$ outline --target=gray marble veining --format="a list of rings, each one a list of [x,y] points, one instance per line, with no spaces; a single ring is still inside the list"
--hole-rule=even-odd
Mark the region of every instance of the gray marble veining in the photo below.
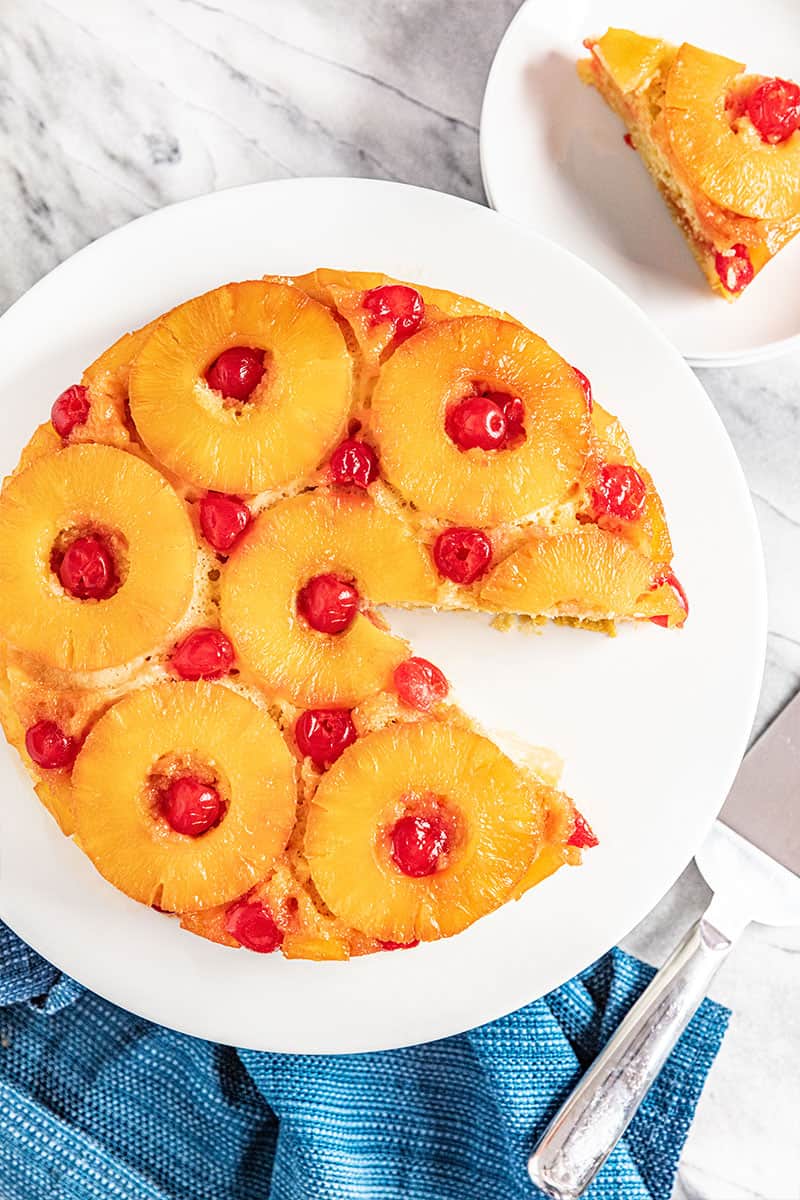
[[[519,3],[513,0],[228,0],[20,0],[0,6],[0,194],[2,198],[0,308],[4,308],[48,270],[88,242],[148,210],[210,190],[268,178],[320,174],[384,176],[483,200],[478,161],[478,121],[483,88],[495,47]],[[800,1200],[800,931],[749,930],[716,982],[714,995],[735,1009],[731,1028],[706,1088],[683,1158],[675,1200]],[[800,353],[762,365],[699,373],[737,448],[753,493],[765,548],[770,590],[770,631],[765,685],[756,725],[760,729],[800,684]],[[658,962],[707,900],[706,888],[693,865],[626,942],[629,950]]]

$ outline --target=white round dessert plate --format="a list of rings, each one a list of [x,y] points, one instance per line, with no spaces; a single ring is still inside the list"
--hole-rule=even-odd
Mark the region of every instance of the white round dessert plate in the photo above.
[[[570,249],[624,289],[692,364],[706,366],[737,365],[771,357],[796,345],[800,336],[800,237],[778,254],[733,305],[712,292],[638,155],[623,141],[624,127],[597,92],[579,81],[575,63],[588,53],[581,44],[585,37],[602,35],[608,27],[628,28],[678,44],[688,41],[744,62],[750,70],[792,78],[800,78],[800,7],[795,0],[762,0],[757,4],[734,0],[672,0],[644,5],[638,0],[561,0],[555,5],[528,0],[513,19],[497,52],[486,87],[480,129],[481,165],[485,190],[492,206]]]
[[[676,351],[623,293],[573,255],[487,209],[450,196],[390,183],[342,179],[303,179],[254,185],[192,200],[144,217],[87,247],[40,282],[0,319],[2,471],[11,471],[36,422],[46,419],[53,399],[109,342],[173,305],[225,281],[276,273],[300,273],[319,265],[376,270],[468,294],[517,315],[590,376],[598,401],[620,416],[664,498],[676,550],[675,565],[692,605],[685,630],[670,632],[650,624],[621,631],[616,639],[553,625],[537,635],[497,631],[483,615],[387,612],[392,624],[449,674],[457,700],[486,728],[550,747],[567,761],[564,783],[602,840],[580,869],[567,869],[456,937],[410,950],[333,963],[293,961],[224,948],[182,931],[177,922],[133,902],[106,883],[40,805],[14,751],[0,748],[0,916],[44,956],[93,990],[137,1014],[197,1036],[257,1049],[328,1053],[390,1048],[446,1036],[500,1016],[542,995],[591,963],[647,913],[688,862],[723,801],[744,750],[759,690],[765,642],[765,593],[761,550],[748,491],[733,449],[704,390]]]

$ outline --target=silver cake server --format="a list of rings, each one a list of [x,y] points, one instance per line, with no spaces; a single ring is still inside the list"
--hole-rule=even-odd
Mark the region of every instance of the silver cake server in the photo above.
[[[775,926],[800,924],[800,696],[799,692],[746,755],[718,819],[695,859],[714,895],[709,908],[684,938],[623,1021],[613,1037],[549,1125],[527,1163],[532,1181],[553,1200],[576,1200],[590,1184],[631,1121],[648,1090],[707,991],[708,986],[746,925],[752,921]]]

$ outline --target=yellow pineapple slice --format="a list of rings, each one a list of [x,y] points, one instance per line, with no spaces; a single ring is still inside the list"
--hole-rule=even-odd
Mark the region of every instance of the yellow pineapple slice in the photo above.
[[[615,85],[623,94],[635,91],[647,86],[671,55],[670,47],[662,40],[641,35],[626,29],[610,28],[602,38],[590,44],[592,51],[600,61]]]
[[[744,64],[685,43],[679,49],[667,77],[664,101],[664,118],[672,150],[689,180],[718,206],[747,217],[781,222],[800,212],[800,130],[778,144],[766,143],[746,115],[735,119],[725,102],[733,92],[744,69]]]
[[[124,334],[100,355],[83,373],[81,383],[87,390],[90,407],[86,422],[76,426],[69,437],[70,442],[97,441],[125,446],[131,441],[128,408],[128,388],[131,365],[158,322],[154,321],[135,331]]]
[[[611,29],[599,39],[585,39],[592,57],[577,64],[581,79],[595,87],[628,127],[631,143],[640,154],[713,290],[729,301],[737,299],[758,272],[800,231],[800,128],[793,128],[796,85],[785,81],[744,74],[744,64],[685,43],[679,47],[625,30]]]
[[[521,772],[491,741],[467,729],[445,723],[428,722],[394,725],[361,739],[349,748],[323,777],[310,805],[304,845],[313,880],[325,904],[347,924],[379,940],[405,944],[415,939],[430,940],[455,934],[505,902],[539,850],[544,834],[544,818],[549,788]],[[412,876],[398,866],[397,829],[409,815],[424,820],[431,810],[450,831],[431,871]]]
[[[296,801],[294,761],[272,718],[251,701],[220,684],[171,682],[131,692],[104,714],[89,734],[73,768],[77,841],[106,880],[136,900],[172,912],[196,910],[233,900],[262,878],[286,845],[293,825]],[[218,823],[197,837],[175,832],[158,808],[163,782],[188,772],[210,779],[227,806]]]
[[[385,353],[398,345],[396,322],[388,318],[381,319],[364,304],[367,294],[379,288],[409,289],[421,296],[422,304],[414,331],[445,319],[471,315],[479,315],[512,318],[468,297],[444,290],[404,282],[376,272],[358,272],[319,268],[307,274],[294,278],[293,283],[313,298],[334,308],[347,321],[367,365],[376,365]]]
[[[343,436],[352,399],[352,362],[341,331],[329,310],[286,284],[250,281],[227,285],[180,305],[158,323],[137,356],[130,378],[130,414],[146,446],[162,464],[197,486],[225,492],[250,494],[280,488],[316,469]],[[242,346],[265,352],[265,374],[246,401],[230,405],[206,382],[206,372],[224,350]]]
[[[18,474],[37,459],[62,449],[63,445],[62,439],[56,432],[51,422],[49,421],[38,426],[21,452],[20,459],[13,473],[14,475]]]
[[[592,525],[585,525],[576,531],[552,535],[532,535],[492,570],[480,587],[479,600],[489,608],[534,616],[563,617],[598,621],[617,618],[654,619],[671,626],[683,624],[686,618],[685,601],[667,567],[656,563],[630,546],[623,538]]]
[[[310,579],[329,573],[354,582],[361,597],[373,604],[430,604],[436,599],[437,585],[428,552],[400,518],[385,510],[369,495],[318,491],[283,501],[261,515],[233,554],[222,579],[221,621],[234,640],[240,659],[268,687],[299,705],[332,704],[353,705],[365,696],[389,686],[394,668],[407,656],[406,645],[360,612],[345,631],[328,635],[310,627],[297,612],[297,595]]]
[[[611,464],[621,463],[631,467],[638,473],[645,485],[645,495],[641,516],[634,521],[614,522],[612,518],[605,518],[606,526],[613,532],[619,532],[638,549],[656,562],[662,563],[669,562],[672,557],[672,546],[662,502],[650,475],[638,460],[628,437],[619,420],[593,401],[592,424],[599,443],[599,457],[602,463]],[[591,487],[593,463],[590,463],[587,484]]]
[[[139,458],[109,445],[74,445],[35,460],[27,469],[7,481],[0,499],[0,631],[10,644],[52,666],[69,671],[89,671],[126,664],[162,646],[186,612],[192,594],[197,545],[186,509],[162,475]],[[119,581],[117,590],[105,600],[79,599],[64,590],[53,567],[53,553],[79,536],[97,531],[110,543]]]
[[[521,326],[490,317],[467,317],[438,323],[407,340],[383,366],[373,394],[371,418],[384,474],[417,509],[455,523],[481,526],[513,521],[560,503],[577,485],[588,453],[590,424],[585,396],[574,371],[546,342]],[[445,421],[449,410],[477,390],[519,398],[524,406],[526,439],[506,449],[459,448],[446,432]]]

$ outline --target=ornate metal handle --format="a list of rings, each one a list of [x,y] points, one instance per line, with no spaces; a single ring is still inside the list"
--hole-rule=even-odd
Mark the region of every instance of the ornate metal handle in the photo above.
[[[621,1026],[548,1127],[527,1163],[531,1180],[552,1200],[576,1200],[588,1187],[626,1129],[649,1088],[704,997],[709,984],[734,944],[709,922],[707,913],[689,932],[625,1018]]]

